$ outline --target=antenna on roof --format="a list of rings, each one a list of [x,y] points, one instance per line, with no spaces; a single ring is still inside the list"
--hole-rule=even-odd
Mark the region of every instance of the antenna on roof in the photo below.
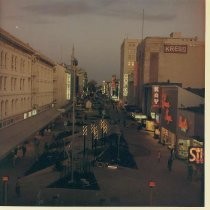
[[[144,10],[143,8],[143,13],[142,26],[142,41],[144,37]]]

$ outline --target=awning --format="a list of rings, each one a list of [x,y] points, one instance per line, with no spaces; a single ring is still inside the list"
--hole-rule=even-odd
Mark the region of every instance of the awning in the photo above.
[[[46,111],[45,111],[38,114],[32,117],[26,119],[22,121],[8,127],[4,128],[0,130],[0,160],[4,158],[12,149],[22,143],[33,134],[41,129],[61,114],[61,112],[60,112],[55,109],[51,109]]]

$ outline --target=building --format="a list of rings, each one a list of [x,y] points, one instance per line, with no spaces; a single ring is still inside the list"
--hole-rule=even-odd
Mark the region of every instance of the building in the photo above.
[[[141,106],[142,101],[142,97],[143,85],[147,83],[156,82],[162,82],[181,83],[183,88],[191,87],[194,88],[204,88],[205,82],[204,74],[205,70],[205,47],[204,42],[198,41],[197,37],[191,38],[182,37],[180,33],[171,33],[169,37],[147,37],[139,44],[137,52],[137,58],[138,66],[137,70],[138,74],[138,81],[139,92],[138,96],[139,96],[138,102]]]
[[[31,112],[33,108],[32,103],[32,69],[34,56],[35,52],[29,45],[24,43],[18,39],[7,32],[0,28],[0,128],[7,126],[25,118],[26,117],[26,113]]]
[[[160,134],[159,139],[160,143],[166,145],[170,148],[175,149],[177,156],[181,158],[187,158],[188,150],[188,146],[202,145],[204,141],[204,98],[192,92],[182,88],[180,84],[160,83],[151,83],[144,86],[144,107],[143,111],[148,117],[150,123],[146,123],[151,126],[152,123],[153,127],[152,131],[158,129]]]
[[[33,49],[30,45],[23,42],[1,28],[0,29],[0,128],[3,128],[38,114],[44,111],[49,110],[56,104],[56,109],[67,104],[67,90],[70,92],[70,84],[67,88],[68,75],[65,67],[59,65],[41,53]]]
[[[53,103],[53,77],[55,65],[55,63],[50,59],[40,53],[35,53],[32,62],[31,77],[32,83],[31,91],[32,89],[32,102],[31,100],[33,110],[37,111],[35,112],[40,112],[51,108]]]
[[[136,60],[137,46],[139,45],[140,41],[139,39],[131,39],[125,38],[121,46],[120,68],[120,98],[124,103],[133,104],[135,103],[134,97],[135,99],[135,93],[134,86],[136,86],[136,81],[134,80],[136,77]]]
[[[67,70],[64,64],[56,64],[55,69],[54,67],[53,82],[53,101],[55,105],[55,107],[59,108],[64,106],[67,105],[71,97],[70,93],[71,81],[71,74]]]

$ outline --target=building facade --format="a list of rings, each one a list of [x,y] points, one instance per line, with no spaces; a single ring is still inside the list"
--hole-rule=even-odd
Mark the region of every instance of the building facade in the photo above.
[[[169,37],[146,37],[138,47],[137,55],[138,69],[137,67],[138,76],[139,98],[138,100],[140,105],[142,102],[142,90],[144,84],[154,82],[162,82],[181,83],[183,88],[189,87],[196,88],[204,88],[205,84],[205,47],[204,42],[198,41],[197,37],[191,38],[186,38],[181,36],[181,33],[171,33]]]
[[[4,30],[0,28],[0,128],[4,128],[17,122],[40,113],[43,111],[50,109],[55,105],[55,100],[57,103],[57,107],[64,106],[67,102],[67,74],[64,67],[58,65],[53,61],[23,42],[10,34]]]
[[[32,110],[32,88],[31,90],[32,82],[31,76],[32,72],[32,65],[33,56],[35,52],[30,46],[22,42],[2,29],[0,29],[0,63],[0,127],[8,126],[9,125],[24,118],[24,114]]]
[[[178,157],[181,158],[187,158],[188,150],[189,146],[199,145],[203,145],[204,139],[204,113],[195,110],[203,110],[204,104],[204,98],[178,86],[178,84],[156,83],[152,83],[144,86],[144,104],[145,109],[143,109],[144,113],[150,118],[150,124],[156,127],[152,130],[158,129],[160,134],[159,139],[160,143],[166,145],[170,148],[175,150]]]
[[[125,38],[121,46],[120,66],[120,98],[124,103],[133,104],[134,104],[134,97],[135,95],[134,90],[130,89],[134,86],[135,83],[134,79],[135,77],[134,76],[136,73],[136,60],[137,46],[139,45],[140,41],[139,39],[131,39]]]
[[[66,69],[65,65],[61,64],[56,64],[54,71],[53,78],[53,101],[55,105],[55,107],[59,108],[65,106],[69,101],[71,96],[70,93],[71,81],[71,77],[70,72]]]

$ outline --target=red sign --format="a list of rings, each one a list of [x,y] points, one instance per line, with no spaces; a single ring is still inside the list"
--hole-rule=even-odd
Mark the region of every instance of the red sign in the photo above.
[[[9,179],[9,177],[7,176],[3,176],[2,179],[2,181],[7,182]]]
[[[202,147],[189,147],[189,151],[188,158],[189,163],[202,164],[204,163],[204,148]]]
[[[181,130],[182,131],[186,133],[188,129],[188,124],[187,119],[183,116],[179,116],[179,122],[178,126]]]
[[[157,184],[153,181],[149,181],[149,187],[155,187],[156,185]]]
[[[182,53],[186,54],[187,52],[187,45],[164,45],[164,53]]]

